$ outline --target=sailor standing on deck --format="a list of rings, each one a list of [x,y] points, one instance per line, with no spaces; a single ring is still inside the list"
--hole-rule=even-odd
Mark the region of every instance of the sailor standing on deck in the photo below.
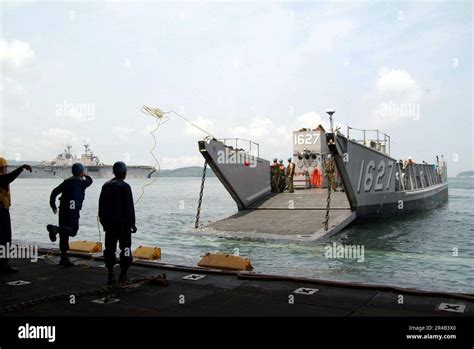
[[[286,186],[286,182],[285,167],[283,159],[280,159],[279,162],[279,192],[283,193],[285,190]]]
[[[294,192],[293,181],[295,170],[295,166],[293,162],[292,164],[292,158],[288,158],[288,164],[286,170],[287,179],[288,183],[288,190],[291,194],[292,193]]]
[[[272,165],[270,166],[271,180],[271,191],[276,193],[277,191],[278,193],[279,183],[279,166],[277,158],[274,158],[273,161]]]
[[[50,241],[56,242],[56,236],[59,235],[59,247],[61,252],[61,256],[59,264],[66,267],[69,267],[74,265],[70,260],[67,254],[69,247],[69,237],[74,237],[78,233],[80,213],[85,196],[85,190],[93,183],[92,178],[84,173],[85,169],[81,163],[74,163],[71,169],[73,175],[65,180],[51,192],[50,199],[50,206],[54,214],[58,213],[56,202],[56,197],[61,194],[60,200],[58,226],[52,225],[47,225],[47,229],[49,233]]]
[[[25,169],[30,172],[33,172],[30,166],[25,164],[11,172],[7,174],[7,162],[4,158],[0,157],[0,245],[4,246],[5,252],[8,247],[7,247],[11,242],[12,233],[11,228],[11,223],[9,211],[9,207],[11,206],[11,200],[9,184],[15,180],[21,173]],[[8,259],[4,258],[0,258],[0,274],[17,272],[17,269],[8,265]]]
[[[135,212],[132,191],[130,185],[124,182],[127,172],[127,168],[125,163],[118,161],[113,166],[114,178],[103,185],[99,200],[99,219],[105,230],[105,242],[104,257],[106,266],[108,270],[108,285],[114,285],[117,281],[113,272],[114,265],[116,264],[116,250],[118,241],[121,252],[120,255],[120,267],[121,271],[120,275],[119,282],[122,283],[127,281],[127,271],[133,260],[131,249],[131,234],[137,231],[135,223]]]

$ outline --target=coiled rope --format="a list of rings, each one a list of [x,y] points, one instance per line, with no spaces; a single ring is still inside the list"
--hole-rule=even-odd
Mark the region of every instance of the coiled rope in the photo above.
[[[160,168],[159,162],[157,158],[154,153],[157,144],[156,139],[155,132],[165,123],[169,120],[168,114],[173,114],[181,118],[187,123],[193,127],[198,129],[204,133],[209,137],[215,138],[211,133],[207,131],[195,124],[190,120],[186,117],[175,111],[174,110],[164,111],[159,108],[147,106],[143,105],[140,111],[155,118],[156,126],[150,133],[153,138],[154,142],[150,152],[156,163],[155,169],[157,173],[154,179],[145,184],[141,188],[141,193],[134,204],[137,205],[143,197],[145,191],[145,187],[149,186],[155,183],[159,176]]]

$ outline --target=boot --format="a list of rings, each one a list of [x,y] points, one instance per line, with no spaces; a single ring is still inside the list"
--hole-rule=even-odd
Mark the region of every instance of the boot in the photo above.
[[[47,229],[49,233],[49,237],[52,242],[54,242],[56,241],[56,237],[58,233],[58,227],[53,225],[47,225]]]
[[[59,265],[66,267],[71,267],[75,265],[70,261],[70,260],[67,254],[66,255],[65,253],[61,255],[61,259],[60,260]]]
[[[119,280],[119,284],[123,284],[128,282],[129,280],[127,275],[127,271],[122,271],[120,274]]]
[[[113,272],[109,272],[107,281],[107,285],[109,286],[113,286],[117,284],[117,280]]]

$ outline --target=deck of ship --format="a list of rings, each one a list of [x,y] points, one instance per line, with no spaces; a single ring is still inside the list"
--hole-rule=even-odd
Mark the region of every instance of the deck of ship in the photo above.
[[[272,194],[252,205],[247,209],[240,211],[236,214],[225,219],[211,223],[207,226],[220,232],[225,232],[229,235],[238,237],[267,238],[290,240],[320,240],[338,232],[354,220],[356,215],[351,212],[345,193],[341,192],[332,192],[329,219],[329,231],[324,230],[327,200],[327,189],[309,189],[307,190],[298,190],[293,193],[284,193]]]
[[[76,264],[72,269],[57,266],[58,256],[50,254],[34,263],[24,260],[12,260],[12,265],[21,268],[17,274],[0,275],[0,316],[22,316],[26,317],[45,316],[204,316],[335,316],[339,317],[358,316],[474,316],[474,296],[435,292],[424,292],[385,286],[369,286],[300,278],[274,277],[245,272],[226,272],[201,268],[183,267],[143,262],[135,263],[130,269],[130,277],[141,278],[142,282],[118,288],[105,288],[106,273],[101,256],[91,260],[90,256],[80,257],[77,253],[73,259]],[[148,284],[142,280],[166,273],[169,286]],[[70,301],[70,295],[77,296],[74,305]],[[403,294],[403,303],[398,302]],[[105,303],[99,300],[108,299]],[[291,295],[294,302],[289,301]],[[28,282],[22,284],[17,281]]]

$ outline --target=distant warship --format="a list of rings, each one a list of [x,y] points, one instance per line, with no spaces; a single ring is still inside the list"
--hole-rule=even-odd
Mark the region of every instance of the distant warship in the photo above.
[[[113,178],[112,165],[104,164],[100,160],[91,150],[89,144],[83,144],[84,152],[79,158],[71,153],[72,146],[67,144],[66,149],[53,160],[46,160],[39,163],[38,165],[32,166],[32,172],[23,171],[20,177],[23,178],[67,178],[71,176],[71,168],[74,163],[79,162],[85,166],[89,175],[94,178]],[[127,178],[148,178],[155,170],[152,166],[128,166]],[[9,166],[8,171],[14,170],[17,166]]]

